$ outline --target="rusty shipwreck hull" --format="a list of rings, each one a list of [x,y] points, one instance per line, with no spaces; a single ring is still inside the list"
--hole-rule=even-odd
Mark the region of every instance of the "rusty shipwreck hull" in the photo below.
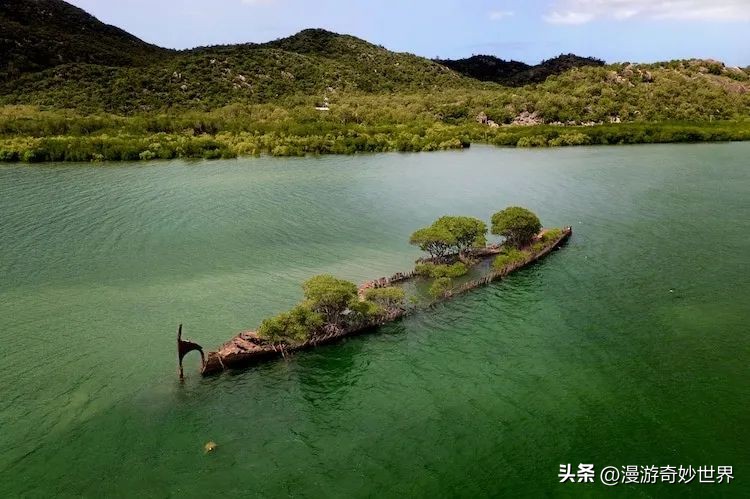
[[[259,337],[255,331],[248,331],[240,333],[214,351],[208,352],[202,365],[201,374],[207,376],[220,373],[226,370],[244,368],[268,360],[281,358],[288,353],[304,350],[331,343],[346,337],[370,332],[385,324],[398,320],[414,310],[401,310],[375,321],[369,321],[352,327],[333,330],[301,344],[282,348],[268,343]],[[444,295],[442,299],[448,299],[503,278],[516,271],[535,263],[565,243],[572,234],[572,227],[565,227],[560,237],[523,261],[509,265],[502,269],[490,273],[480,279],[468,282]],[[398,280],[410,279],[414,273],[397,273],[393,278],[383,278],[376,281],[379,285],[387,285]]]
[[[245,368],[267,360],[282,358],[288,353],[300,351],[335,342],[343,338],[373,331],[382,325],[393,322],[406,315],[407,311],[403,310],[376,321],[372,321],[353,327],[344,329],[319,336],[314,339],[301,344],[282,348],[265,343],[257,335],[256,331],[248,331],[239,334],[221,346],[218,350],[209,352],[200,373],[205,376],[219,373],[225,370]]]

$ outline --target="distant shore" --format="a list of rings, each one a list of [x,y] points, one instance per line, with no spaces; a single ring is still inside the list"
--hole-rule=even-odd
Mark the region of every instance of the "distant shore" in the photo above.
[[[186,158],[221,159],[263,155],[287,157],[293,156],[387,152],[417,152],[468,148],[472,143],[512,147],[554,147],[584,145],[717,142],[750,140],[750,121],[736,121],[643,123],[639,122],[585,125],[543,125],[490,127],[474,123],[461,125],[425,124],[419,123],[381,126],[347,125],[318,132],[303,127],[298,133],[278,131],[257,132],[241,131],[215,131],[201,123],[181,128],[181,123],[162,127],[165,131],[153,133],[143,117],[118,118],[94,117],[52,119],[47,118],[29,119],[0,127],[0,163],[15,163],[133,161]]]

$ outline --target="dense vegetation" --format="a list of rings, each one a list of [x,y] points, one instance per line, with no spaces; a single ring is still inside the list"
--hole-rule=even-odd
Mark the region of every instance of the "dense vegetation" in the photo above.
[[[167,55],[169,51],[146,43],[118,28],[104,24],[80,9],[59,0],[1,0],[0,9],[0,81],[13,78],[30,71],[37,71],[68,63],[88,63],[109,66],[125,66],[146,64]]]
[[[536,253],[540,252],[551,243],[558,240],[562,234],[562,229],[553,228],[545,231],[540,235],[535,235],[524,243],[517,245],[511,244],[510,239],[502,246],[500,254],[493,260],[493,268],[496,270],[503,270],[528,260]]]
[[[574,68],[589,66],[604,66],[604,61],[595,58],[583,57],[572,54],[567,54],[543,61],[537,65],[530,65],[514,60],[508,61],[489,55],[475,55],[469,58],[454,60],[435,60],[438,62],[466,76],[480,80],[493,82],[508,86],[521,86],[542,82],[552,75],[558,75]]]
[[[350,154],[360,152],[402,151],[406,152],[464,148],[475,142],[504,146],[539,147],[587,144],[621,144],[750,140],[750,121],[678,122],[641,122],[587,126],[566,126],[544,125],[491,128],[474,123],[454,124],[418,120],[405,123],[368,124],[336,120],[337,113],[316,116],[308,121],[297,121],[288,110],[259,106],[248,107],[248,115],[258,114],[258,121],[246,121],[234,114],[237,109],[232,108],[210,113],[190,113],[172,116],[163,115],[126,117],[107,115],[77,116],[65,111],[41,111],[38,107],[0,107],[0,161],[85,161],[190,158],[226,158],[244,155],[298,156],[308,154]]]
[[[209,111],[234,103],[275,103],[288,108],[290,103],[283,101],[289,97],[309,96],[305,101],[308,105],[322,101],[325,94],[362,93],[419,92],[444,88],[473,88],[481,85],[429,60],[408,54],[394,53],[351,36],[337,34],[317,29],[308,29],[288,38],[269,43],[209,47],[173,53],[141,66],[73,63],[61,64],[44,71],[24,74],[0,87],[0,103],[37,104],[52,108],[70,108],[87,113],[104,111],[122,114],[146,113],[194,109]]]
[[[363,300],[358,297],[357,286],[353,283],[326,274],[313,277],[303,284],[304,300],[289,311],[267,319],[262,322],[258,330],[259,337],[283,349],[285,345],[297,345],[328,334],[364,325],[405,307],[405,296],[403,290],[389,287],[368,290]]]
[[[454,280],[469,273],[470,268],[489,255],[497,254],[492,264],[495,270],[502,271],[513,265],[526,261],[559,239],[562,234],[560,229],[545,230],[540,234],[541,224],[537,216],[525,208],[510,207],[492,215],[492,233],[504,237],[504,244],[488,247],[485,238],[488,228],[481,220],[463,216],[443,216],[426,228],[417,230],[411,238],[412,243],[419,246],[431,256],[427,259],[418,259],[413,273],[425,281],[427,294],[432,302],[449,296],[455,292]],[[401,316],[414,304],[420,301],[418,296],[407,296],[405,289],[392,281],[381,279],[367,283],[360,289],[353,283],[325,274],[310,278],[302,285],[304,299],[290,310],[264,320],[257,331],[258,338],[283,352],[290,346],[298,346],[334,335],[385,322]],[[443,249],[436,255],[433,245],[423,246],[415,241],[415,236],[427,229],[434,231],[435,237],[441,236]]]
[[[451,264],[438,264],[431,262],[418,263],[415,267],[415,273],[424,277],[439,278],[444,277],[453,278],[460,277],[468,273],[469,269],[467,265],[460,261],[458,261]]]
[[[0,161],[73,161],[128,160],[186,157],[218,158],[252,154],[293,155],[393,151],[420,151],[467,147],[472,142],[527,147],[630,143],[747,140],[750,136],[750,72],[713,61],[691,60],[648,65],[618,64],[600,66],[597,62],[565,55],[534,68],[533,84],[514,88],[468,78],[439,63],[408,54],[394,53],[356,38],[320,30],[306,30],[288,38],[265,43],[200,48],[186,51],[167,51],[149,45],[59,0],[11,1],[0,4],[0,52],[3,75],[0,79]],[[530,74],[528,69],[514,63],[511,74]]]

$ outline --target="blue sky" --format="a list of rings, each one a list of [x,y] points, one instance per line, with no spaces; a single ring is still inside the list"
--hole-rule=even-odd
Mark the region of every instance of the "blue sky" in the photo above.
[[[645,62],[694,57],[720,59],[732,65],[750,66],[750,0],[404,0],[322,0],[318,1],[276,0],[68,0],[108,23],[116,25],[149,42],[167,47],[182,48],[223,43],[262,42],[286,36],[308,27],[322,27],[336,32],[352,34],[394,50],[410,52],[427,57],[455,58],[484,53],[535,63],[543,59],[570,52],[598,57],[610,62],[621,61]]]

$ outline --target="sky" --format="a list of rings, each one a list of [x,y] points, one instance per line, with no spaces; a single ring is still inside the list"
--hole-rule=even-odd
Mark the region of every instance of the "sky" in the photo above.
[[[303,29],[314,27],[354,35],[392,50],[413,53],[424,57],[459,58],[477,54],[486,54],[533,63],[564,53],[598,57],[609,62],[650,62],[687,58],[712,58],[743,67],[750,65],[750,0],[348,0],[67,0],[107,23],[120,27],[144,40],[164,47],[179,48],[231,43],[263,42],[291,35]]]

